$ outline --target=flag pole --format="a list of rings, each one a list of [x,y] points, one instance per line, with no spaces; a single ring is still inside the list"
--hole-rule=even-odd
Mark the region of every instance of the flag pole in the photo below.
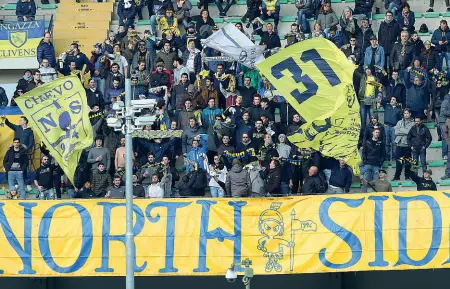
[[[290,240],[291,244],[290,249],[290,271],[293,271],[294,267],[294,246],[292,246],[292,245],[294,241],[294,234],[293,225],[293,221],[295,218],[296,214],[294,209],[292,209],[291,214],[291,223],[290,234],[291,232]]]

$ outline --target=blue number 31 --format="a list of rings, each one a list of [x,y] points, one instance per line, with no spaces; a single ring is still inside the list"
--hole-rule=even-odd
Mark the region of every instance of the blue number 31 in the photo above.
[[[318,90],[318,85],[307,75],[302,75],[302,70],[295,61],[292,57],[290,57],[272,67],[271,71],[273,76],[277,79],[279,79],[285,76],[282,72],[286,69],[290,71],[293,76],[291,77],[298,83],[302,82],[306,89],[302,94],[298,89],[296,89],[290,93],[298,102],[300,104],[316,94]],[[324,59],[319,54],[316,49],[312,49],[306,51],[302,53],[300,60],[304,62],[312,61],[325,77],[331,86],[335,86],[341,83],[339,78],[334,71]]]

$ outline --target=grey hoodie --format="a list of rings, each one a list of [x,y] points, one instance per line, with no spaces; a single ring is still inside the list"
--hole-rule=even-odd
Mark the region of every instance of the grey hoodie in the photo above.
[[[99,148],[95,147],[90,149],[88,156],[87,162],[91,164],[92,164],[92,170],[96,172],[99,163],[101,162],[105,164],[105,171],[109,171],[111,159],[109,149],[104,147]],[[100,161],[96,161],[96,159],[99,155],[102,159]]]
[[[252,192],[260,195],[264,194],[264,179],[261,177],[260,172],[265,169],[264,167],[260,167],[252,165],[247,168],[247,169],[249,173],[250,179],[251,180]]]
[[[441,105],[440,113],[439,118],[438,120],[440,124],[444,124],[450,116],[450,94],[446,94],[448,95],[445,95],[444,99]]]
[[[233,197],[246,197],[250,195],[252,190],[251,180],[250,179],[250,175],[247,171],[243,169],[241,165],[235,164],[227,174],[226,185],[226,190],[227,194]]]

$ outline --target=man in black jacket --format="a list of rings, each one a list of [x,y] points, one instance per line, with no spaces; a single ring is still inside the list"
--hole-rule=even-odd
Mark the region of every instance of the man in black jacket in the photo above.
[[[55,195],[53,189],[53,174],[54,166],[50,164],[49,157],[44,155],[41,160],[41,165],[36,171],[35,180],[34,178],[34,183],[37,187],[39,191],[39,200],[55,200]]]
[[[363,147],[363,152],[362,156],[363,160],[363,166],[361,170],[361,174],[365,180],[369,182],[378,178],[377,173],[382,165],[384,161],[386,153],[385,150],[385,145],[380,138],[380,129],[376,128],[373,132],[372,138],[365,140]],[[367,192],[367,187],[363,182],[362,188],[362,192]]]
[[[318,169],[316,166],[312,166],[308,171],[308,175],[305,179],[301,188],[301,194],[304,195],[310,195],[323,194],[326,192],[327,188],[327,184],[323,177],[322,178],[319,174]]]
[[[420,177],[415,173],[411,171],[409,172],[409,176],[417,185],[417,191],[437,191],[436,183],[432,180],[431,175],[432,175],[432,171],[433,170],[429,169],[424,171],[423,177]]]
[[[408,40],[409,38],[409,33],[406,31],[402,31],[400,35],[400,42],[396,42],[393,46],[390,56],[390,67],[400,72],[400,74],[404,74],[405,69],[409,67],[411,64],[413,57],[414,48]],[[402,79],[404,75],[400,75],[400,79]]]
[[[4,88],[2,87],[0,87],[0,108],[8,106],[9,101]]]
[[[19,121],[19,125],[18,125],[11,123],[4,115],[0,117],[4,119],[5,119],[5,123],[10,129],[14,131],[14,138],[18,138],[20,141],[20,143],[25,149],[28,152],[32,149],[35,143],[33,130],[29,127],[28,126],[28,120],[25,116],[21,116]]]
[[[88,83],[88,87],[86,90],[86,94],[88,105],[91,109],[94,105],[98,105],[100,110],[103,111],[105,107],[105,104],[104,97],[100,90],[96,87],[96,83],[94,79],[90,78]]]
[[[3,165],[5,169],[8,179],[8,185],[10,191],[16,190],[15,185],[17,183],[20,194],[26,199],[26,196],[24,180],[24,172],[26,172],[28,163],[28,158],[25,149],[21,145],[19,138],[14,138],[13,142],[13,146],[9,148],[3,160]]]
[[[419,117],[415,117],[415,125],[409,132],[407,137],[408,143],[411,148],[412,152],[412,156],[414,160],[419,161],[419,156],[421,163],[423,172],[427,171],[426,158],[426,150],[431,143],[432,139],[431,134],[428,128],[422,123],[422,119]]]

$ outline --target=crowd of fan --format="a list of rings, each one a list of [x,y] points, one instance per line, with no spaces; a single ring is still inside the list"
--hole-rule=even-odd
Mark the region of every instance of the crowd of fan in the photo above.
[[[111,33],[103,43],[96,44],[90,58],[81,52],[75,42],[69,50],[56,57],[50,33],[46,33],[37,50],[40,69],[33,71],[27,70],[19,81],[10,105],[16,105],[14,99],[38,86],[58,78],[58,73],[78,76],[82,82],[90,71],[86,95],[95,136],[93,147],[85,150],[80,159],[73,184],[67,184],[70,196],[83,198],[100,197],[124,198],[125,140],[121,133],[109,128],[104,120],[112,108],[113,103],[124,96],[125,78],[130,78],[132,99],[156,99],[156,123],[143,129],[149,131],[168,131],[162,138],[134,138],[133,196],[140,197],[204,196],[207,186],[212,197],[234,197],[300,194],[349,193],[353,172],[344,161],[325,157],[318,151],[309,148],[301,149],[290,143],[287,137],[296,132],[304,122],[300,113],[294,110],[260,72],[237,63],[217,58],[222,53],[210,48],[202,48],[200,41],[218,30],[208,11],[208,0],[199,1],[200,15],[190,15],[192,6],[189,0],[157,0],[147,2],[152,27],[140,37],[134,27],[135,17],[142,19],[143,1],[120,0],[118,10],[120,25],[117,33]],[[396,161],[396,170],[392,180],[399,180],[403,169],[405,178],[415,181],[419,190],[436,190],[431,170],[427,169],[426,150],[432,141],[430,132],[423,122],[432,119],[437,123],[439,139],[443,139],[442,158],[447,160],[450,123],[450,100],[447,71],[443,71],[443,60],[450,69],[450,32],[446,19],[434,30],[431,41],[422,41],[415,30],[415,17],[407,2],[398,0],[386,0],[384,4],[388,9],[376,35],[369,26],[372,9],[380,10],[373,0],[356,0],[354,9],[346,8],[338,18],[328,2],[312,0],[297,0],[298,20],[286,36],[287,46],[313,37],[324,37],[335,43],[357,67],[354,74],[354,85],[360,104],[362,128],[358,145],[361,153],[361,177],[362,191],[392,191],[383,166],[384,160]],[[278,0],[247,0],[247,12],[235,26],[254,41],[254,35],[259,33],[269,55],[282,45],[277,32],[281,6]],[[34,135],[24,116],[17,126],[6,120],[6,124],[15,132],[14,142],[4,158],[4,164],[12,197],[26,196],[28,154],[34,145]],[[43,145],[42,160],[34,181],[41,199],[61,198],[61,169]],[[220,0],[215,0],[222,18],[234,2],[227,0],[225,9]],[[174,164],[183,157],[186,169],[181,180]],[[384,107],[384,124],[380,123],[375,109]],[[3,89],[0,93],[2,107],[9,104]],[[414,164],[421,160],[423,177],[419,176]],[[307,21],[311,16],[317,19],[312,32]],[[183,129],[181,138],[169,134]],[[274,25],[260,21],[274,17]],[[449,165],[442,179],[450,178]],[[155,37],[162,33],[162,39]]]

